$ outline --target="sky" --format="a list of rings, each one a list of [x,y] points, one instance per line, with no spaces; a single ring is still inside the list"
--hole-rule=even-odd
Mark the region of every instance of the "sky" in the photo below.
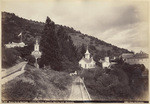
[[[144,1],[121,1],[123,2],[118,1],[112,2],[113,1],[92,0],[44,0],[40,1],[36,0],[30,0],[30,2],[26,0],[2,0],[2,11],[11,12],[9,13],[14,13],[18,16],[24,18],[38,21],[45,22],[47,16],[49,16],[53,22],[54,21],[56,24],[65,25],[71,27],[72,27],[76,30],[81,31],[82,33],[90,35],[109,43],[110,43],[119,47],[134,51],[135,52],[140,52],[141,50],[148,53],[149,35],[148,31],[149,27],[148,20],[149,19],[148,15],[148,2]]]

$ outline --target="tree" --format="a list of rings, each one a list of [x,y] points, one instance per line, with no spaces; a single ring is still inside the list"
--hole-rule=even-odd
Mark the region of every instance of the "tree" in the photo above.
[[[46,66],[50,65],[52,69],[57,70],[62,70],[62,65],[61,61],[62,59],[59,48],[58,43],[57,36],[55,32],[55,23],[52,21],[51,21],[49,17],[47,17],[45,27],[44,25],[43,36],[42,34],[40,45],[41,45],[42,55],[40,63],[40,67],[41,66],[47,65]]]
[[[61,54],[66,56],[69,60],[70,61],[75,62],[73,61],[77,61],[77,57],[76,54],[77,56],[76,47],[74,45],[72,40],[71,39],[71,38],[66,32],[63,27],[60,27],[58,30],[57,34],[58,38],[59,47],[60,47]]]
[[[81,49],[81,54],[83,57],[86,51],[86,49],[84,45],[84,44],[82,44]]]
[[[11,48],[9,49],[5,49],[3,50],[2,61],[2,67],[6,67],[5,68],[13,66],[15,63],[16,65],[16,61],[20,58],[18,57],[22,55],[16,50]]]

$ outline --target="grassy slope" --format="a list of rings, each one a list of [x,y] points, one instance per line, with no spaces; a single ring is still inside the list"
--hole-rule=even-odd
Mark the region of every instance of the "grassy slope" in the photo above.
[[[72,79],[67,73],[63,72],[59,72],[51,70],[48,69],[48,70],[37,69],[29,65],[27,65],[25,69],[26,71],[25,73],[17,77],[13,80],[9,82],[2,86],[2,94],[3,100],[44,100],[48,99],[49,100],[67,99],[70,94]]]
[[[33,42],[34,38],[36,35],[40,36],[42,35],[42,31],[44,26],[44,23],[30,20],[24,19],[19,17],[14,14],[5,12],[3,12],[2,15],[2,29],[3,29],[2,33],[3,41],[4,43],[8,43],[10,41],[17,41],[18,39],[17,35],[22,31],[24,31],[24,42],[28,44]],[[87,45],[91,45],[95,46],[98,51],[105,50],[107,51],[110,50],[118,52],[119,54],[125,52],[129,52],[125,49],[119,48],[103,41],[99,39],[87,35],[82,33],[79,31],[74,30],[74,29],[69,27],[56,24],[56,33],[60,26],[61,26],[65,29],[68,35],[70,35],[73,41],[74,45],[78,47],[82,45],[83,44]],[[9,35],[10,37],[6,39],[5,37],[8,37]],[[13,35],[15,36],[12,36]]]

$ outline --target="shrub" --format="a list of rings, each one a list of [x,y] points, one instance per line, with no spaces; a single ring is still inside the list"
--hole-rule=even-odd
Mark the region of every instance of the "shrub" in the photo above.
[[[33,66],[35,62],[35,60],[34,56],[30,55],[24,57],[27,59],[27,60],[29,64]]]
[[[144,84],[145,84],[146,80],[142,78],[141,74],[144,67],[140,65],[134,65],[122,64],[124,65],[117,64],[119,65],[115,65],[110,69],[103,69],[99,68],[88,70],[84,70],[82,75],[84,78],[85,83],[89,92],[93,98],[94,99],[106,99],[116,100],[133,99],[139,97],[143,94],[144,89],[147,89]]]
[[[65,99],[70,95],[70,91],[71,87],[72,79],[66,72],[61,72],[55,71],[51,69],[36,69],[36,68],[29,65],[27,65],[25,69],[26,71],[25,73],[11,81],[7,83],[5,84],[7,85],[2,86],[3,90],[2,91],[2,96],[3,96],[2,100],[14,100],[12,101],[19,100],[34,100],[36,99],[41,100],[45,100],[47,99],[52,100],[57,99],[55,100],[61,99],[61,100]]]
[[[15,63],[16,65],[16,62],[19,58],[20,54],[17,50],[13,49],[9,48],[11,49],[4,49],[3,53],[2,57],[3,55],[2,62],[2,67],[6,67],[5,68],[13,66]]]
[[[6,100],[16,100],[14,101],[19,100],[32,100],[36,95],[36,88],[33,84],[26,82],[24,82],[20,80],[20,81],[15,82],[17,83],[10,84],[12,85],[8,87],[6,86],[5,86],[7,90],[4,90],[3,95],[5,93],[4,97],[5,97]]]

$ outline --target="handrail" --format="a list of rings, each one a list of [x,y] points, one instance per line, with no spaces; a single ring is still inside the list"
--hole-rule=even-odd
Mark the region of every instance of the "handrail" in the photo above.
[[[81,85],[80,86],[81,93],[82,99],[83,100],[84,100],[84,96],[83,92],[81,88]],[[80,85],[81,83],[81,78],[79,78],[79,79]]]
[[[89,100],[91,100],[90,94],[89,94],[87,89],[82,79],[81,78],[83,85],[84,89],[85,89],[88,96]]]

